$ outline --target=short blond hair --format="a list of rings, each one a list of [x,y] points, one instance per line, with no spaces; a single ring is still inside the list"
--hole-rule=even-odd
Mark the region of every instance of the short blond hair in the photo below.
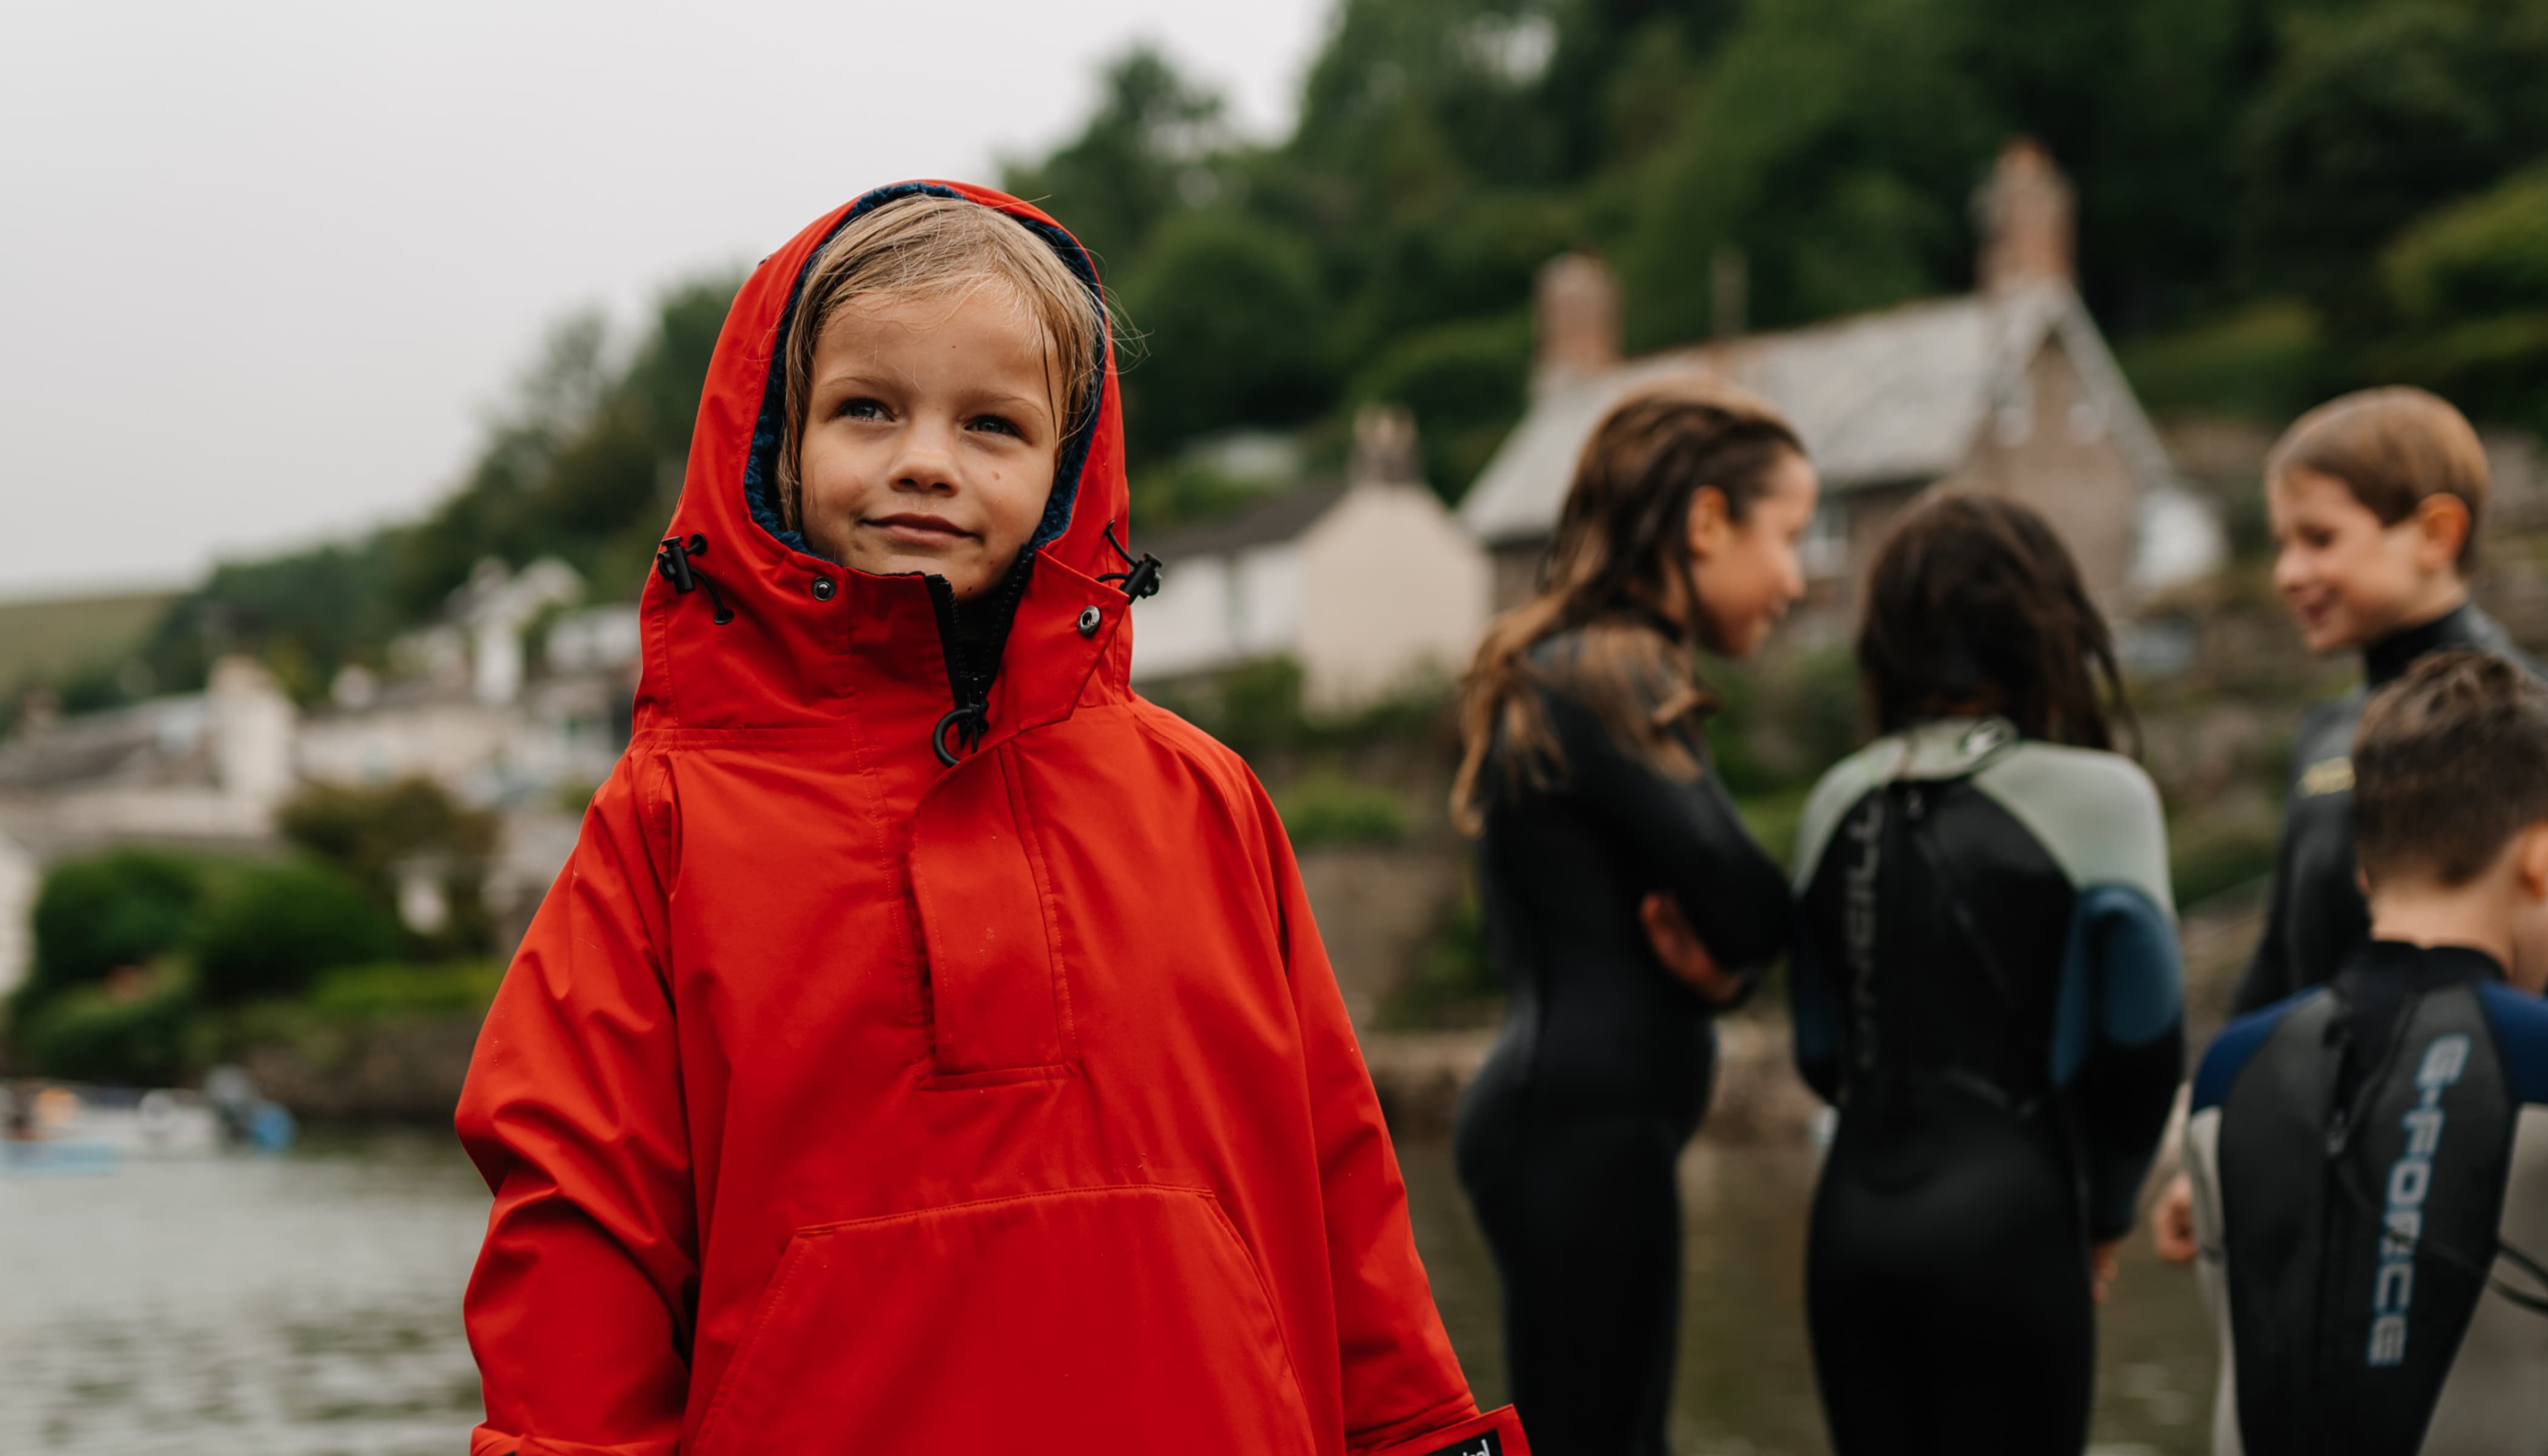
[[[965,296],[988,285],[1008,288],[1042,330],[1047,342],[1046,380],[1063,441],[1082,427],[1095,394],[1101,386],[1107,322],[1102,300],[1058,255],[1054,247],[1021,222],[987,206],[956,197],[918,192],[886,202],[848,224],[818,251],[806,271],[791,313],[783,346],[785,429],[778,443],[776,472],[780,517],[787,530],[801,529],[800,454],[817,345],[825,326],[861,298]]]

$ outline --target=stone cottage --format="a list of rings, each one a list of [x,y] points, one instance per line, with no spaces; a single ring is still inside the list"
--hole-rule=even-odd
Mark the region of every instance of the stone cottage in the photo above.
[[[1499,605],[1527,593],[1586,438],[1612,405],[1639,386],[1681,373],[1712,373],[1773,400],[1798,427],[1819,469],[1825,496],[1803,551],[1812,589],[1807,614],[1826,632],[1846,629],[1858,581],[1896,511],[1921,491],[1939,483],[2023,500],[2044,511],[2076,555],[2091,591],[2114,611],[2167,586],[2208,574],[2223,556],[2223,534],[2210,508],[2186,489],[2074,288],[2072,191],[2040,145],[2022,138],[2009,142],[1974,202],[1982,235],[1977,291],[1785,331],[1735,336],[1628,360],[1620,357],[1617,288],[1597,258],[1568,254],[1543,268],[1537,291],[1538,347],[1530,408],[1463,500],[1460,519],[1493,553]]]

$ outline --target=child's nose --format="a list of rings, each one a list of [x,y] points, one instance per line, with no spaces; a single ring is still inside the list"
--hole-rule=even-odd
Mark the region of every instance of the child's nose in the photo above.
[[[916,424],[901,434],[891,476],[897,488],[935,493],[953,492],[957,486],[952,432],[944,427],[924,422]]]

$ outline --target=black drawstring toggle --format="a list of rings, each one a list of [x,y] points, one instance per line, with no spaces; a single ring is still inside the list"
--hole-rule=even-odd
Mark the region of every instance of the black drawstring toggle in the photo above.
[[[679,537],[666,538],[660,544],[656,559],[656,570],[672,587],[677,595],[688,593],[697,589],[705,589],[714,607],[713,623],[722,626],[733,620],[734,614],[724,602],[710,579],[693,565],[693,559],[707,553],[707,540],[702,534],[693,534],[684,541]]]
[[[1120,584],[1120,589],[1129,599],[1139,599],[1155,594],[1160,588],[1164,566],[1155,556],[1145,553],[1137,561],[1115,537],[1111,520],[1103,527],[1103,540],[1127,565],[1128,571],[1101,575],[1096,580]]]

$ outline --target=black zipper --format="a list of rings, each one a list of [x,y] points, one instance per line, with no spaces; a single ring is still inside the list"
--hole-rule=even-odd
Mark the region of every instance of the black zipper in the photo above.
[[[977,599],[972,611],[990,613],[989,629],[968,638],[961,629],[965,611],[946,578],[929,573],[923,576],[936,618],[953,706],[932,732],[932,746],[943,765],[953,767],[960,758],[950,737],[968,754],[987,731],[989,693],[999,672],[1009,630],[1032,574],[1033,554],[1027,552],[990,591]]]
[[[950,745],[951,732],[968,754],[987,727],[987,702],[990,675],[978,671],[960,631],[960,608],[950,583],[940,575],[923,576],[933,605],[953,706],[936,724],[931,737],[931,746],[943,765],[953,767],[960,757]]]

